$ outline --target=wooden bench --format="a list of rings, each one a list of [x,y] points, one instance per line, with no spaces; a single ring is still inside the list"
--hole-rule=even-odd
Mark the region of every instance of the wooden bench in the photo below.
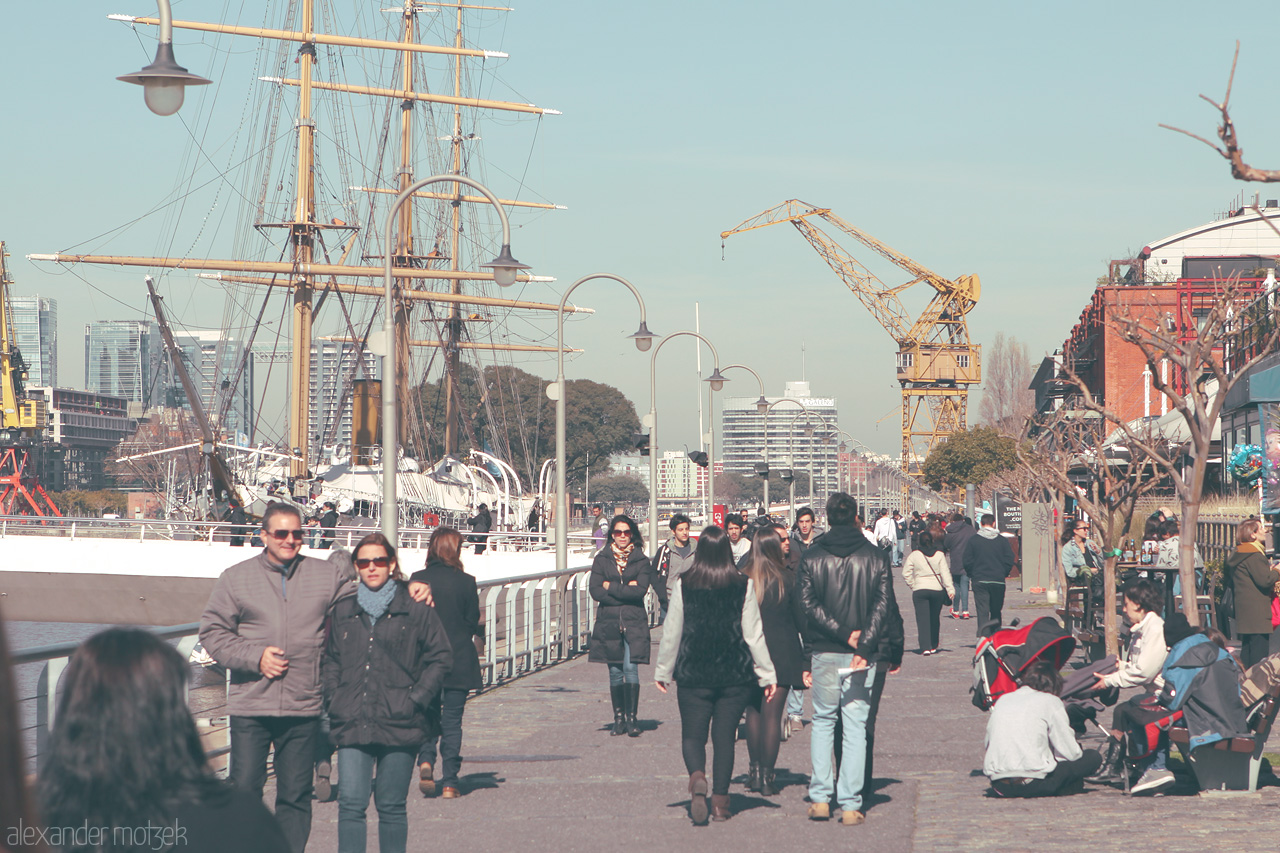
[[[1201,791],[1256,791],[1263,751],[1280,706],[1280,683],[1272,686],[1264,696],[1249,709],[1247,718],[1252,734],[1223,740],[1191,749],[1189,731],[1185,728],[1173,728],[1169,734],[1171,743],[1175,743],[1193,771]]]

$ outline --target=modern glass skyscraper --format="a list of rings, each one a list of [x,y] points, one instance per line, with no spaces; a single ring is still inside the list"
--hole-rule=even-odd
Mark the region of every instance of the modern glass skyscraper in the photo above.
[[[175,342],[182,351],[185,365],[190,377],[199,390],[202,404],[213,427],[223,433],[228,441],[235,441],[239,434],[254,441],[254,360],[251,354],[246,358],[244,341],[221,331],[174,332]],[[177,375],[170,372],[168,379],[170,389],[166,405],[188,407],[185,394]]]
[[[85,324],[85,382],[88,391],[120,397],[149,407],[164,403],[165,386],[162,380],[160,356],[163,348],[157,325],[151,321],[101,320]]]
[[[10,296],[9,301],[12,313],[14,342],[27,365],[28,372],[27,387],[56,386],[58,382],[57,302],[53,298],[33,296]]]
[[[381,377],[381,358],[367,351],[362,354],[364,364],[363,373],[356,360],[360,356],[358,345],[348,342],[317,340],[312,343],[311,354],[309,434],[316,447],[340,444],[350,445],[352,441],[352,398],[348,380],[365,378],[377,380]]]

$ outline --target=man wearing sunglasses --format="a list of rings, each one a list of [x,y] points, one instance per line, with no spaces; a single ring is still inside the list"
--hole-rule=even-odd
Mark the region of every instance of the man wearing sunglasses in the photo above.
[[[268,750],[274,746],[276,786],[275,815],[294,853],[303,852],[310,832],[315,747],[323,705],[319,675],[326,614],[339,598],[354,594],[356,576],[349,560],[323,560],[300,555],[303,539],[301,514],[292,504],[270,504],[263,517],[260,537],[266,548],[259,555],[226,569],[216,583],[200,623],[200,641],[209,654],[231,672],[228,700],[231,739],[230,776],[232,783],[261,797],[266,780]],[[417,601],[425,598],[425,584],[409,590]]]

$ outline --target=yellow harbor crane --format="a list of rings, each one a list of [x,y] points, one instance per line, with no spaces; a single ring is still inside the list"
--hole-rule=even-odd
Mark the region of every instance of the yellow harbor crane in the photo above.
[[[896,371],[902,394],[902,467],[905,474],[916,475],[920,464],[939,440],[966,427],[968,388],[980,382],[980,347],[971,343],[966,317],[979,300],[980,286],[978,275],[964,275],[953,280],[942,277],[836,216],[831,210],[793,199],[766,211],[721,234],[721,238],[785,222],[794,225],[892,337],[898,347]],[[814,219],[822,219],[913,276],[905,284],[888,287],[814,223]],[[922,282],[936,291],[923,311],[912,321],[899,295]]]

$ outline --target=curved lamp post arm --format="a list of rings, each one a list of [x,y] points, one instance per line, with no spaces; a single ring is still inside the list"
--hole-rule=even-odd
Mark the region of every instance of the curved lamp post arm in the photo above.
[[[769,465],[768,445],[769,433],[769,414],[773,408],[783,403],[790,403],[799,407],[805,412],[810,412],[809,408],[803,403],[795,398],[783,397],[767,405],[763,413],[764,419],[763,430],[764,444],[763,456],[766,469]],[[766,512],[768,512],[770,503],[768,474],[765,474],[763,487]]]
[[[553,514],[557,572],[567,571],[567,546],[569,502],[567,498],[566,445],[566,392],[564,372],[564,310],[570,296],[580,285],[595,279],[606,279],[618,282],[628,288],[634,296],[640,309],[641,320],[639,330],[630,336],[642,352],[651,348],[654,336],[647,328],[645,303],[638,289],[625,278],[611,273],[595,273],[580,278],[568,287],[561,298],[557,311],[557,373],[555,385],[556,419],[555,433],[556,441],[556,456],[555,473],[556,495]]]
[[[383,492],[381,512],[381,531],[394,546],[398,546],[398,507],[397,492],[398,460],[398,406],[396,380],[398,354],[395,339],[394,281],[392,271],[393,243],[396,217],[401,206],[413,193],[432,183],[447,182],[461,183],[480,191],[498,211],[503,231],[503,247],[497,259],[481,266],[493,267],[496,282],[501,286],[512,284],[517,270],[529,268],[511,257],[509,220],[500,201],[486,186],[463,175],[442,174],[428,177],[415,182],[397,195],[388,212],[384,241],[384,321],[382,397],[382,444]]]
[[[656,554],[658,529],[657,494],[657,456],[658,448],[657,439],[656,396],[656,359],[662,347],[668,342],[676,338],[686,336],[696,338],[708,346],[713,356],[713,373],[706,379],[713,391],[721,388],[726,380],[720,371],[718,353],[713,344],[699,333],[685,330],[672,333],[662,338],[654,348],[651,356],[649,429],[650,433],[649,451],[650,455],[650,531],[650,554]]]

